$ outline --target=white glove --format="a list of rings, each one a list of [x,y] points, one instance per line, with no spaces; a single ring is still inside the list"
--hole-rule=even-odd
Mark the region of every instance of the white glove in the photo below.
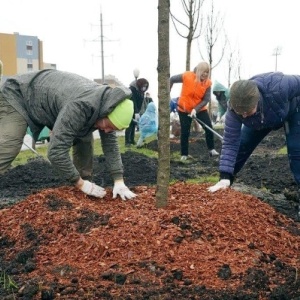
[[[84,182],[80,189],[81,189],[81,191],[88,195],[96,197],[102,198],[106,195],[106,191],[100,186],[96,185],[96,184],[89,181],[87,180],[82,181]]]
[[[191,113],[189,115],[191,118],[196,117],[196,110],[194,109],[192,109]]]
[[[230,185],[230,180],[226,179],[223,179],[221,180],[213,186],[209,187],[207,190],[210,192],[215,192],[221,189],[225,189],[229,187]]]
[[[219,115],[216,119],[216,123],[220,122],[220,118]]]
[[[118,195],[123,199],[121,200],[131,199],[137,196],[136,195],[136,194],[130,191],[128,187],[123,183],[125,182],[116,181],[113,188],[113,198],[115,199],[117,196]]]

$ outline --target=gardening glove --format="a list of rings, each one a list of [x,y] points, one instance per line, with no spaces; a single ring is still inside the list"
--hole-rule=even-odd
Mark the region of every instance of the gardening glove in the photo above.
[[[89,181],[88,180],[84,180],[84,182],[80,189],[84,193],[91,196],[102,198],[106,195],[106,191],[100,186],[96,185],[96,184]]]
[[[191,113],[188,115],[192,118],[196,117],[196,110],[194,109],[192,109]]]
[[[225,189],[229,187],[230,185],[230,180],[228,179],[221,179],[220,181],[213,186],[209,187],[207,190],[210,192],[215,192],[221,189]]]
[[[113,198],[115,199],[117,196],[118,195],[123,199],[121,200],[131,199],[137,196],[135,194],[129,190],[129,188],[125,185],[123,181],[117,181],[114,183],[113,192]]]

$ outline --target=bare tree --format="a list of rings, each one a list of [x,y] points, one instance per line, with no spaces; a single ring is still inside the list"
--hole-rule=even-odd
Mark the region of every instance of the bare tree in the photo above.
[[[206,15],[205,23],[204,28],[204,36],[203,38],[206,51],[205,55],[206,59],[202,53],[201,48],[199,44],[200,41],[198,39],[199,51],[201,56],[203,60],[207,61],[211,67],[210,79],[212,76],[212,71],[222,60],[224,56],[225,51],[227,42],[227,37],[223,29],[224,19],[219,12],[215,12],[214,2],[215,1],[211,0],[210,4],[211,4]],[[216,47],[219,52],[219,56],[216,63],[214,63],[214,51]],[[212,104],[210,100],[209,105],[209,110],[211,116],[212,114]],[[218,46],[221,42],[221,47]],[[223,37],[223,40],[220,39]]]
[[[175,16],[170,10],[171,19],[177,33],[182,37],[187,39],[186,52],[186,71],[190,71],[191,49],[193,40],[198,38],[201,34],[201,24],[202,22],[200,16],[201,16],[200,11],[203,4],[204,0],[181,0],[182,6],[186,15],[188,19],[186,22],[181,20],[180,18]],[[186,31],[186,34],[182,33],[182,31]]]
[[[169,39],[169,20],[170,0],[159,0],[158,4],[158,65],[157,69],[158,73],[158,88],[159,110],[159,119],[158,142],[158,170],[157,177],[156,200],[156,207],[165,207],[167,204],[169,188],[170,170],[170,113],[169,109],[170,89],[169,85],[170,71]]]
[[[214,2],[215,1],[211,0],[211,5],[206,16],[204,28],[203,41],[206,52],[204,56],[201,50],[201,43],[198,39],[199,51],[201,56],[203,60],[208,61],[211,67],[211,70],[217,66],[223,59],[227,43],[227,37],[224,31],[223,26],[224,22],[224,18],[219,11],[217,12],[215,11]],[[218,53],[218,57],[215,62],[214,50],[217,49]],[[211,75],[212,77],[212,71]]]
[[[240,52],[237,48],[233,49],[232,48],[229,42],[228,43],[228,49],[229,49],[227,57],[228,72],[227,76],[228,82],[228,87],[229,89],[231,85],[231,81],[232,77],[235,78],[241,79],[241,59]]]

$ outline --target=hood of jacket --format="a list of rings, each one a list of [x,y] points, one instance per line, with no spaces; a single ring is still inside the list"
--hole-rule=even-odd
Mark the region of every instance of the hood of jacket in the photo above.
[[[224,92],[227,99],[229,98],[229,89],[227,88],[219,82],[216,79],[213,86],[213,92],[215,95],[215,92]]]

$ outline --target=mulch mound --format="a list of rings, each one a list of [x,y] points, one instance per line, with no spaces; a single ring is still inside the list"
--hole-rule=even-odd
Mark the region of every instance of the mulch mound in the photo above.
[[[297,299],[300,295],[300,278],[298,274],[300,266],[300,224],[276,212],[274,208],[252,196],[243,194],[231,189],[212,194],[207,191],[208,185],[178,183],[170,187],[170,194],[166,208],[158,209],[155,204],[155,188],[140,186],[133,189],[139,196],[134,200],[128,201],[113,198],[110,189],[104,199],[96,199],[85,195],[71,187],[47,189],[32,195],[15,205],[0,211],[0,269],[13,278],[18,289],[13,289],[17,299]],[[9,294],[9,290],[0,287],[2,298]]]

